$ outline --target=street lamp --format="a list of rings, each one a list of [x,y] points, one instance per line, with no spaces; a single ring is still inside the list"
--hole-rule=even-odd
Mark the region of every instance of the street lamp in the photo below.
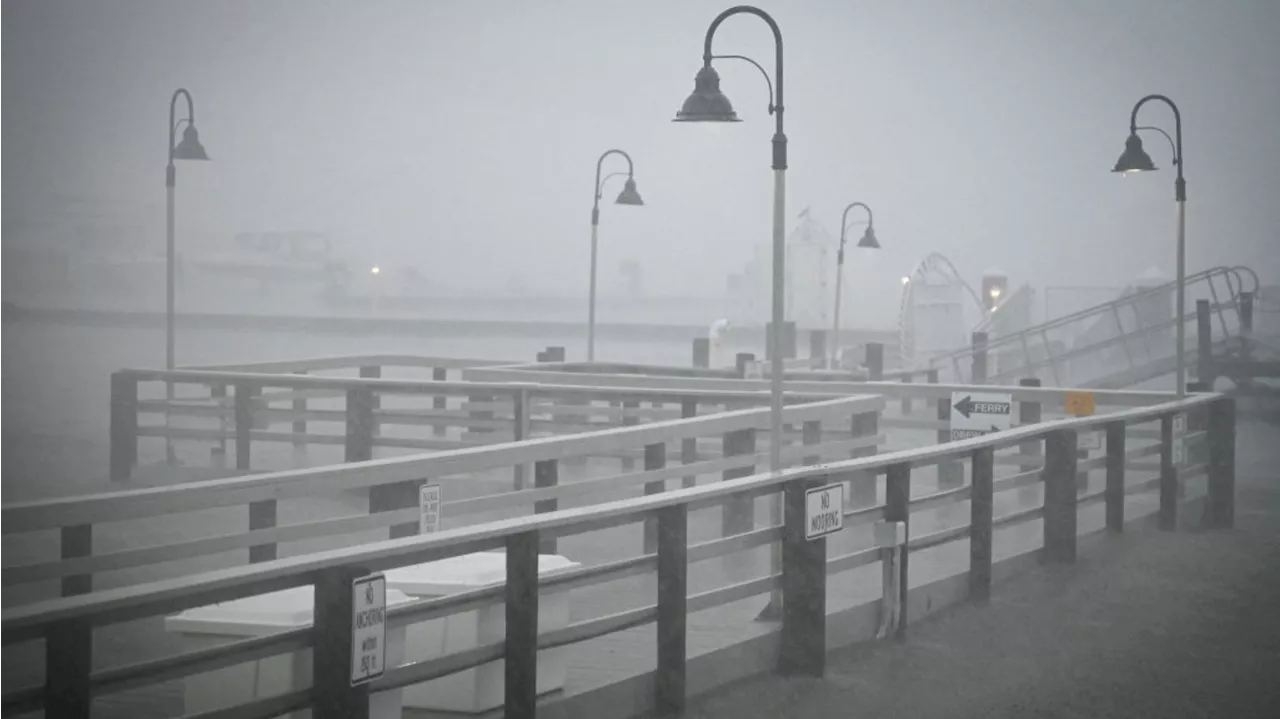
[[[603,153],[598,160],[593,196],[593,205],[591,217],[591,248],[587,358],[589,363],[594,361],[595,311],[596,299],[597,246],[599,215],[599,202],[602,196],[603,185],[610,177],[623,173],[612,173],[601,179],[602,162],[611,154],[618,154],[625,158],[628,164],[627,179],[623,189],[615,200],[615,204],[621,205],[640,206],[644,204],[637,190],[633,175],[633,163],[631,158],[624,150],[612,149]]]
[[[1113,172],[1125,173],[1157,170],[1149,155],[1144,151],[1138,129],[1157,129],[1137,126],[1137,115],[1141,107],[1150,100],[1158,100],[1168,105],[1174,113],[1176,140],[1171,139],[1175,155],[1173,159],[1177,173],[1175,181],[1175,200],[1177,204],[1176,261],[1176,392],[1178,398],[1185,397],[1185,219],[1186,185],[1183,174],[1184,164],[1180,113],[1174,102],[1164,95],[1152,94],[1143,98],[1136,103],[1131,113],[1130,132],[1125,144],[1125,149],[1113,168]],[[1159,130],[1167,139],[1169,134]]]
[[[173,371],[175,364],[175,234],[174,206],[176,177],[175,160],[209,160],[208,156],[199,139],[194,118],[194,105],[190,94],[185,88],[180,88],[172,95],[169,110],[167,161],[165,180],[166,192],[166,370]],[[187,118],[176,119],[176,105],[180,96],[186,99]],[[173,381],[166,381],[166,407],[173,402]],[[180,142],[175,143],[177,129],[181,123],[186,123]],[[174,460],[172,447],[166,438],[168,460]]]
[[[721,91],[719,77],[711,63],[713,59],[738,59],[748,62],[760,71],[768,85],[770,100],[767,109],[775,118],[776,126],[772,141],[772,167],[774,174],[772,245],[772,332],[768,335],[771,377],[770,468],[774,473],[781,470],[783,386],[784,369],[782,336],[784,319],[785,263],[785,204],[786,138],[783,125],[783,42],[779,26],[768,13],[755,6],[734,6],[722,12],[709,24],[704,41],[703,65],[695,77],[695,88],[673,120],[679,122],[740,122],[729,100]],[[729,17],[741,13],[753,14],[768,24],[774,36],[776,95],[768,73],[755,61],[740,55],[716,56],[712,54],[712,39],[719,25]],[[770,603],[761,614],[761,618],[776,618],[781,616],[782,599],[780,590],[771,591]],[[776,525],[782,522],[782,504],[779,496],[775,495],[770,506],[771,522]],[[776,573],[781,565],[781,548],[777,542],[771,545],[771,571]]]
[[[845,250],[847,235],[849,210],[859,207],[866,211],[867,217],[866,223],[867,227],[857,247],[868,249],[879,249],[880,247],[874,232],[873,216],[870,208],[862,202],[855,202],[846,206],[842,215],[840,241],[837,259],[837,270],[835,294],[834,320],[832,337],[833,361],[839,358],[841,296]]]

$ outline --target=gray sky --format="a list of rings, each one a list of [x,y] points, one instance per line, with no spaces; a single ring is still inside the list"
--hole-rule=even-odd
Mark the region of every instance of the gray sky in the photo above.
[[[138,233],[162,247],[164,144],[168,97],[180,85],[194,93],[200,134],[214,162],[179,166],[179,233],[186,245],[210,246],[244,230],[319,229],[384,264],[412,263],[440,282],[500,287],[517,272],[533,287],[585,287],[591,184],[598,154],[614,146],[630,151],[647,208],[604,207],[601,228],[602,278],[626,257],[641,260],[652,292],[718,292],[770,233],[771,173],[766,89],[756,70],[742,63],[719,61],[722,86],[746,122],[719,129],[669,122],[692,87],[707,24],[730,3],[682,0],[539,2],[489,1],[5,0],[3,7],[5,245],[37,241],[52,215],[72,213],[103,233]],[[1164,92],[1181,105],[1187,155],[1189,268],[1244,263],[1275,279],[1280,247],[1280,3],[1270,0],[905,0],[889,3],[786,0],[763,5],[779,20],[786,44],[789,228],[806,205],[833,231],[845,204],[860,199],[875,208],[881,254],[855,253],[854,291],[885,312],[896,310],[898,278],[932,250],[948,255],[970,279],[994,264],[1020,283],[1121,285],[1153,264],[1173,274],[1174,206],[1168,147],[1158,135],[1146,139],[1158,174],[1123,178],[1108,172],[1124,144],[1131,106],[1145,93]],[[773,72],[769,29],[755,18],[737,16],[720,27],[715,51],[751,55]],[[1149,103],[1139,121],[1174,129],[1168,109]]]

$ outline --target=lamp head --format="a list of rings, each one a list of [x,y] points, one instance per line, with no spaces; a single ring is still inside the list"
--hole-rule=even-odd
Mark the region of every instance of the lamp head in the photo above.
[[[623,205],[642,206],[644,203],[636,188],[636,183],[632,177],[628,177],[622,190],[615,201],[616,204]]]
[[[729,100],[720,90],[720,80],[718,74],[710,64],[705,64],[698,72],[695,78],[695,89],[685,102],[673,121],[680,122],[740,122]]]
[[[208,160],[209,158],[199,139],[198,132],[193,124],[186,124],[181,141],[173,149],[173,159],[190,160]]]
[[[1113,168],[1113,172],[1126,173],[1144,171],[1151,171],[1157,169],[1150,157],[1143,148],[1141,139],[1136,132],[1131,132],[1125,143],[1125,149]]]
[[[880,249],[880,246],[875,235],[873,226],[868,225],[862,237],[856,247],[867,249]]]

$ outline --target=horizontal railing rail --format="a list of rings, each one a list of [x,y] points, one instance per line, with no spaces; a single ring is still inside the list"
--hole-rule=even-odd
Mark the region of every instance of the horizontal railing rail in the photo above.
[[[960,539],[969,540],[968,597],[982,600],[992,592],[993,529],[1036,518],[1043,520],[1043,559],[1060,563],[1075,561],[1080,505],[1106,504],[1106,528],[1118,532],[1125,524],[1125,497],[1157,490],[1159,527],[1176,529],[1186,474],[1207,476],[1206,517],[1209,527],[1231,527],[1234,510],[1234,401],[1220,395],[1204,394],[1105,415],[1057,420],[936,446],[758,474],[671,492],[358,546],[6,609],[2,619],[4,645],[45,640],[45,685],[5,691],[5,711],[43,708],[49,716],[87,718],[93,695],[175,678],[265,656],[315,647],[310,687],[237,705],[236,716],[262,716],[311,705],[316,719],[345,718],[371,695],[498,660],[505,662],[504,708],[507,716],[535,716],[537,649],[570,644],[647,623],[656,623],[659,649],[649,705],[660,712],[682,710],[686,694],[686,615],[779,588],[788,616],[779,627],[778,670],[791,674],[822,675],[827,645],[825,597],[828,574],[879,562],[885,569],[882,628],[903,637],[908,621],[907,559],[916,553]],[[404,605],[389,612],[392,627],[499,601],[506,605],[505,640],[393,668],[369,685],[349,682],[353,621],[350,611],[352,580],[370,573],[493,549],[505,550],[506,580],[500,587]],[[300,586],[315,586],[315,621],[310,627],[129,666],[92,671],[93,629]],[[885,504],[842,513],[853,524],[885,523],[878,547],[829,558],[825,539],[807,539],[806,492],[851,473],[885,475]],[[537,603],[540,585],[587,584],[641,572],[657,572],[657,603],[539,633]],[[655,526],[653,545],[640,556],[543,580],[538,575],[539,545],[547,540],[641,522]],[[689,512],[782,491],[785,508],[783,523],[700,544],[688,542]],[[689,563],[776,541],[781,543],[781,572],[690,595],[688,588]],[[1127,483],[1125,427],[1152,422],[1160,424],[1159,473],[1153,480]],[[1174,417],[1198,410],[1207,412],[1208,456],[1204,462],[1180,471],[1175,464]],[[911,494],[912,469],[951,461],[969,461],[972,479],[966,488],[914,499]],[[971,505],[968,524],[912,535],[911,512],[963,499]],[[993,452],[1029,443],[1041,445],[1044,469],[995,481]],[[1044,483],[1044,504],[995,517],[993,494],[1034,483]],[[1089,465],[1077,458],[1079,432],[1105,431],[1107,456]],[[1079,473],[1091,468],[1106,469],[1105,489],[1080,492]],[[399,462],[369,462],[361,471],[376,474]],[[527,446],[554,446],[557,440],[533,440]],[[819,420],[808,420],[811,435]]]

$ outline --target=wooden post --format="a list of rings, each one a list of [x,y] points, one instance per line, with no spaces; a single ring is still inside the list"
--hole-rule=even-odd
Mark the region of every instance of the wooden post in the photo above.
[[[639,401],[629,400],[621,403],[622,415],[621,422],[621,426],[626,427],[634,426],[640,423],[636,414],[639,408]],[[629,456],[624,456],[621,461],[621,472],[628,472],[634,471],[635,465],[634,459]]]
[[[886,495],[885,522],[899,522],[904,525],[906,537],[909,544],[910,536],[910,485],[911,467],[909,461],[889,466],[886,471]],[[908,545],[901,547],[899,599],[899,620],[895,636],[899,640],[905,639],[908,622],[909,554]]]
[[[1254,292],[1242,291],[1237,295],[1239,328],[1239,334],[1243,341],[1241,349],[1242,355],[1246,360],[1250,357],[1252,350]]]
[[[369,719],[369,683],[353,686],[351,682],[353,600],[353,581],[370,573],[366,569],[354,567],[337,567],[320,571],[316,576],[314,594],[314,623],[312,633],[312,719]]]
[[[277,501],[273,499],[268,499],[250,503],[248,509],[249,531],[271,528],[277,526]],[[249,550],[249,563],[255,563],[277,559],[277,544],[273,542],[259,545],[250,545]]]
[[[1213,368],[1214,362],[1212,344],[1211,313],[1209,300],[1196,300],[1197,352],[1197,361],[1196,376],[1199,381],[1211,384],[1215,373]]]
[[[971,384],[977,385],[986,384],[988,379],[988,334],[984,332],[974,332],[971,337],[972,347],[972,353]]]
[[[1236,412],[1235,399],[1226,397],[1212,401],[1209,408],[1208,433],[1208,516],[1207,527],[1221,529],[1234,527]]]
[[[511,395],[513,412],[512,427],[514,441],[518,442],[528,438],[530,430],[530,408],[532,400],[529,390],[524,388],[513,391]],[[515,491],[520,491],[525,488],[527,473],[527,463],[518,463],[513,466],[513,483]]]
[[[1126,495],[1125,491],[1126,427],[1124,422],[1112,422],[1107,424],[1105,429],[1106,469],[1105,501],[1106,505],[1106,526],[1111,533],[1122,533],[1125,521],[1125,505]]]
[[[877,501],[876,480],[876,472],[856,471],[850,474],[850,505],[857,508],[872,507]],[[874,437],[878,432],[878,412],[866,412],[853,415],[851,419],[851,436],[857,438]],[[851,450],[849,456],[854,459],[876,454],[876,447],[866,447]]]
[[[242,471],[249,471],[251,464],[251,438],[253,418],[252,414],[253,399],[258,393],[258,387],[249,383],[238,382],[234,384],[235,390],[234,405],[235,421],[236,469]]]
[[[93,704],[90,689],[90,677],[92,666],[92,626],[87,619],[80,618],[61,621],[51,626],[46,637],[45,650],[44,716],[61,719],[90,719]]]
[[[681,440],[681,464],[690,464],[697,461],[697,437],[688,437]],[[691,418],[697,416],[698,401],[694,398],[682,398],[681,403],[681,418]],[[682,478],[682,488],[690,488],[697,486],[697,475],[687,475]]]
[[[138,396],[138,380],[132,373],[118,371],[111,375],[110,390],[110,482],[129,481],[137,460],[138,424],[137,414]]]
[[[815,368],[825,368],[827,361],[827,333],[823,330],[809,330],[809,356],[811,360],[811,365]]]
[[[1077,433],[1073,430],[1056,430],[1045,436],[1044,503],[1043,531],[1044,535],[1044,560],[1049,563],[1072,563],[1076,560],[1077,542],[1077,498],[1076,489],[1077,457]]]
[[[662,508],[657,515],[657,669],[655,673],[655,709],[659,716],[680,714],[684,710],[686,695],[687,620],[687,504]]]
[[[539,599],[538,587],[539,543],[538,533],[534,531],[508,535],[506,542],[505,630],[504,673],[504,718],[509,719],[536,719],[537,679],[537,654]]]
[[[296,418],[292,424],[292,432],[300,437],[294,438],[293,447],[296,464],[302,464],[306,449],[306,440],[300,436],[306,434],[308,421],[304,418]],[[308,400],[304,397],[292,399],[292,410],[301,413],[308,411]],[[292,374],[306,377],[307,371],[297,371]],[[304,391],[296,386],[294,392]]]
[[[734,496],[727,499],[723,504],[722,527],[722,537],[728,537],[750,531],[754,528],[754,499]],[[725,457],[755,454],[756,448],[756,431],[753,427],[729,432],[723,436],[722,452]],[[723,481],[749,476],[754,473],[754,465],[724,470],[722,474]]]
[[[534,483],[535,489],[540,489],[558,486],[558,460],[550,459],[535,462],[534,469]],[[558,507],[558,499],[554,497],[534,502],[534,513],[547,513],[556,511]],[[539,551],[544,554],[557,554],[557,537],[549,536],[542,539]]]
[[[936,466],[938,491],[961,487],[964,483],[964,469],[962,463],[956,460],[948,460],[940,463]],[[951,414],[951,402],[950,397],[944,396],[937,399],[937,419],[942,422],[949,423]],[[951,434],[949,428],[937,429],[937,444],[943,444],[951,441]]]
[[[644,472],[660,470],[666,467],[667,452],[665,443],[659,442],[644,446]],[[650,517],[645,520],[643,527],[643,550],[646,555],[657,551],[658,534],[657,517]],[[646,496],[661,493],[665,488],[665,480],[644,482],[643,492]]]
[[[693,367],[698,368],[710,368],[710,342],[709,338],[701,337],[693,338],[692,349],[692,357]]]
[[[359,368],[359,375],[361,378],[374,379],[380,379],[382,375],[382,368],[379,366],[363,366]],[[381,409],[381,397],[379,393],[371,391],[372,403],[372,410],[376,412]],[[380,434],[379,422],[374,418],[371,428],[371,436],[375,437]]]
[[[369,490],[368,501],[369,514],[374,514],[405,509],[416,508],[419,504],[420,486],[425,482],[416,480],[371,486]],[[421,523],[417,520],[390,525],[388,538],[393,539],[418,535]]]
[[[220,382],[210,384],[210,397],[212,401],[218,408],[218,430],[219,434],[216,447],[211,448],[211,466],[221,470],[226,469],[226,455],[227,443],[226,432],[229,425],[225,413],[226,408],[227,384]]]
[[[435,395],[433,398],[433,409],[441,414],[448,409],[448,399],[446,395]],[[437,367],[432,369],[432,381],[443,382],[447,381],[448,373],[447,368]],[[448,424],[446,420],[441,419],[434,425],[433,432],[436,436],[446,436]]]
[[[91,556],[93,552],[92,531],[94,527],[90,524],[65,526],[60,529],[60,555],[63,560]],[[64,576],[61,580],[61,596],[65,597],[90,593],[92,589],[92,575],[88,574]]]
[[[969,591],[970,599],[981,602],[989,600],[991,593],[993,549],[993,448],[985,447],[972,452],[971,457],[972,488],[970,501],[971,511]]]
[[[868,372],[868,377],[869,381],[881,381],[883,378],[884,362],[884,347],[882,343],[872,342],[868,342],[865,347],[865,361]]]
[[[737,353],[735,357],[735,365],[738,377],[742,378],[746,378],[746,368],[748,363],[754,362],[756,356],[752,353]]]
[[[1039,401],[1019,400],[1019,408],[1018,425],[1025,426],[1041,423],[1042,419],[1042,405]],[[1019,444],[1019,455],[1026,457],[1042,456],[1042,442],[1034,440]],[[1020,506],[1031,506],[1035,501],[1035,486],[1027,486],[1017,489],[1017,498]],[[1019,386],[1026,387],[1041,387],[1041,381],[1037,376],[1019,379]],[[1028,466],[1021,466],[1018,471],[1028,471]]]
[[[909,416],[913,410],[912,403],[913,405],[912,398],[905,394],[901,399],[901,413],[905,416]],[[908,373],[902,376],[901,381],[904,384],[910,384],[914,381],[912,375]]]
[[[825,624],[826,610],[826,537],[806,541],[806,489],[822,485],[824,478],[790,481],[784,487],[784,519],[782,544],[782,622],[779,652],[778,673],[784,676],[800,676],[821,677],[825,669],[826,645]]]
[[[368,461],[372,459],[374,395],[372,391],[365,387],[354,387],[347,390],[345,418],[346,434],[344,453],[344,462]]]
[[[1173,461],[1173,444],[1175,440],[1173,430],[1173,414],[1160,417],[1160,430],[1161,440],[1160,455],[1159,498],[1158,529],[1166,531],[1176,530],[1178,518],[1178,470]]]

